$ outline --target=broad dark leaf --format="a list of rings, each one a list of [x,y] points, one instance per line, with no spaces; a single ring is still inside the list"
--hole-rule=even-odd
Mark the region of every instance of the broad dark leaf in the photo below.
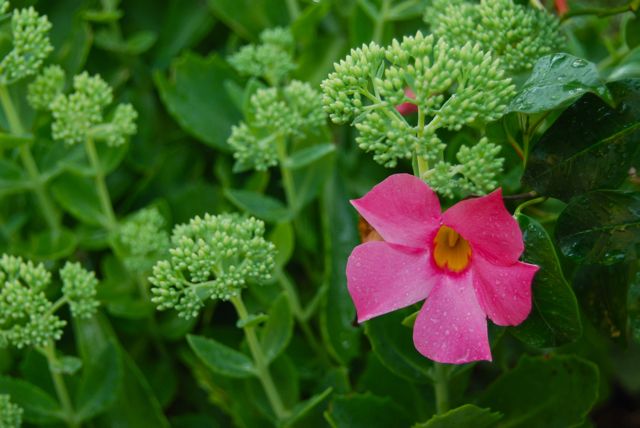
[[[523,323],[510,329],[511,333],[524,342],[536,347],[547,347],[558,346],[576,340],[582,334],[582,328],[576,296],[564,277],[553,243],[543,226],[535,220],[525,215],[520,214],[517,219],[523,234],[525,245],[525,251],[523,255],[523,261],[534,264],[540,267],[534,278],[532,286],[533,300],[532,312]]]
[[[555,232],[558,245],[563,254],[581,264],[611,264],[637,257],[637,247],[640,242],[640,193],[605,190],[599,190],[582,195],[572,199],[558,219]]]
[[[597,189],[611,189],[619,187],[627,176],[630,168],[637,165],[640,148],[640,78],[611,83],[608,86],[617,104],[616,108],[611,107],[598,97],[592,94],[587,94],[568,108],[545,133],[540,139],[530,154],[523,179],[524,183],[543,195],[555,197],[567,201],[573,196]]]
[[[332,426],[338,428],[375,428],[398,427],[405,427],[409,426],[410,422],[402,411],[391,399],[379,397],[369,393],[367,394],[356,394],[348,396],[341,396],[334,398],[325,416]]]
[[[462,406],[451,410],[443,414],[434,416],[431,419],[424,423],[414,425],[414,428],[458,428],[462,427],[487,428],[496,427],[498,422],[502,417],[500,413],[491,411],[491,409],[481,408],[471,404],[466,404]]]

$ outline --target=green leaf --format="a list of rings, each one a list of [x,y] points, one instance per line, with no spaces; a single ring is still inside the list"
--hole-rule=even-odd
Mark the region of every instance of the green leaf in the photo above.
[[[592,265],[579,267],[574,277],[573,285],[586,315],[601,332],[612,338],[626,342],[627,330],[627,302],[629,287],[634,276],[632,266],[627,263],[620,263],[610,266]]]
[[[250,214],[269,222],[279,222],[286,221],[290,218],[290,214],[287,208],[278,200],[262,194],[247,190],[225,189],[224,193],[228,200],[239,208]]]
[[[82,375],[75,394],[75,402],[76,414],[79,421],[87,420],[103,412],[115,403],[118,396],[118,391],[122,384],[124,375],[122,359],[118,351],[118,346],[113,339],[103,332],[103,328],[96,318],[74,321],[74,329],[79,351],[83,364]]]
[[[540,266],[540,270],[536,274],[532,285],[533,299],[532,312],[523,323],[510,329],[511,333],[519,339],[528,344],[535,347],[553,347],[574,341],[582,335],[582,328],[576,296],[564,276],[555,249],[547,232],[539,222],[523,214],[519,214],[517,219],[523,234],[525,245],[525,251],[523,255],[523,261]]]
[[[66,173],[57,178],[51,185],[51,190],[56,201],[68,212],[79,220],[92,225],[101,225],[106,223],[106,219],[101,210],[100,201],[94,184],[92,180],[70,173]]]
[[[281,268],[285,266],[291,257],[295,246],[295,240],[293,226],[288,222],[284,222],[276,225],[268,237],[270,241],[275,244],[277,252],[275,258],[276,266]]]
[[[290,414],[284,422],[282,426],[294,426],[294,424],[302,419],[322,403],[329,397],[333,390],[331,386],[323,391],[310,397],[306,400],[298,403],[291,409]]]
[[[21,251],[28,255],[32,260],[56,260],[64,258],[72,254],[78,244],[77,237],[75,233],[69,230],[63,228],[55,232],[50,230],[42,231],[29,236],[29,240],[25,242],[23,247],[21,246]]]
[[[66,355],[57,358],[55,362],[51,366],[52,371],[62,374],[68,375],[72,375],[78,371],[82,366],[82,360],[78,357]]]
[[[443,414],[434,416],[426,422],[414,425],[414,428],[457,428],[461,427],[490,428],[497,426],[497,422],[501,419],[502,415],[497,412],[493,412],[489,409],[481,408],[471,404],[466,404],[462,406],[451,410]]]
[[[242,119],[240,112],[236,109],[230,96],[224,89],[225,80],[237,78],[235,74],[228,64],[215,55],[204,58],[192,53],[187,53],[173,61],[170,79],[165,78],[163,74],[158,73],[154,74],[154,80],[164,104],[170,113],[183,129],[204,143],[220,149],[228,150],[227,139],[230,134],[231,126]]]
[[[623,59],[609,75],[608,80],[613,81],[632,78],[640,78],[640,45],[627,53]]]
[[[83,373],[82,379],[77,390],[76,399],[77,417],[81,420],[87,420],[106,410],[116,401],[118,389],[122,383],[123,373],[122,363],[115,344],[111,343],[105,348],[100,350],[100,352],[93,352],[86,363],[86,367]]]
[[[335,151],[335,145],[332,143],[326,143],[322,144],[318,144],[298,151],[294,153],[284,161],[284,166],[291,169],[299,169],[304,167]]]
[[[18,136],[10,133],[0,132],[0,149],[9,149],[18,147],[29,144],[33,141],[33,136]]]
[[[563,428],[579,425],[597,400],[599,387],[599,371],[595,364],[575,356],[554,355],[554,356],[533,357],[523,356],[514,369],[505,373],[486,389],[478,401],[479,405],[505,414],[499,426],[514,428],[528,427]]]
[[[293,331],[293,320],[291,310],[285,294],[283,293],[273,303],[269,311],[269,318],[261,333],[261,344],[267,361],[271,362],[286,348],[291,338]]]
[[[47,392],[32,384],[23,380],[2,376],[0,379],[0,394],[7,394],[11,396],[11,401],[23,408],[24,412],[23,416],[26,421],[36,424],[45,424],[55,422],[62,419],[63,412],[56,400],[50,396]]]
[[[361,331],[352,325],[356,315],[354,307],[347,289],[345,272],[347,259],[352,250],[359,242],[354,215],[347,201],[347,195],[337,171],[335,171],[325,187],[322,197],[322,228],[327,274],[328,287],[325,300],[320,313],[320,320],[321,332],[330,352],[343,364],[347,364],[354,358],[359,355],[360,337]]]
[[[255,40],[262,29],[280,25],[286,25],[289,18],[285,2],[278,0],[208,0],[209,6],[216,17],[222,21],[236,33],[246,39]]]
[[[596,65],[585,60],[566,53],[557,53],[541,57],[536,63],[530,77],[508,107],[508,112],[539,113],[567,106],[587,92],[592,92],[606,99],[610,99],[610,95],[604,82],[600,77]]]
[[[621,185],[628,175],[629,168],[637,162],[640,149],[640,79],[613,82],[608,85],[617,104],[617,108],[612,108],[594,94],[588,94],[569,107],[542,136],[530,154],[523,179],[524,183],[543,195],[550,196],[566,201],[573,196],[597,189],[614,189]]]
[[[15,163],[5,159],[0,159],[0,196],[9,194],[22,192],[29,189],[30,185],[24,174],[22,169],[17,165]]]
[[[433,381],[429,373],[433,363],[417,351],[413,343],[412,330],[402,325],[402,320],[412,313],[412,309],[406,309],[393,312],[365,322],[365,332],[370,341],[374,352],[382,364],[392,372],[408,381],[419,383],[429,383]]]
[[[304,168],[293,170],[293,176],[294,186],[296,190],[295,210],[299,210],[318,196],[322,191],[327,182],[331,181],[331,175],[335,166],[335,157],[331,154],[334,152],[329,152],[328,154],[318,159],[313,163]]]
[[[572,199],[558,219],[555,232],[558,245],[563,254],[581,264],[611,264],[637,257],[636,247],[640,241],[640,192],[630,192],[599,190],[582,195]]]
[[[218,342],[212,339],[194,335],[188,335],[187,340],[192,349],[205,365],[216,373],[235,378],[244,378],[253,376],[255,373],[255,368],[250,358],[245,355]]]
[[[239,319],[236,323],[236,327],[240,328],[249,327],[255,327],[265,322],[269,319],[269,315],[262,313],[256,314],[249,314],[246,318],[241,320]]]
[[[410,422],[402,410],[391,399],[379,397],[369,393],[365,394],[356,394],[348,396],[337,396],[332,402],[329,410],[325,413],[325,417],[332,427],[339,428],[371,428],[404,427],[409,426]]]

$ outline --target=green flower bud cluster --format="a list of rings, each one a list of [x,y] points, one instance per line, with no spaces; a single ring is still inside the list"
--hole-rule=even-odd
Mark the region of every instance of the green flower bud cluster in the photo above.
[[[253,168],[257,170],[265,170],[278,164],[278,144],[284,144],[288,138],[303,139],[320,131],[326,124],[326,116],[323,110],[321,97],[320,93],[306,83],[295,80],[283,88],[266,88],[258,89],[250,99],[250,110],[245,121],[233,127],[228,141],[234,152],[234,156],[241,168]]]
[[[124,144],[127,138],[136,132],[135,120],[137,119],[137,112],[130,104],[120,104],[115,109],[111,121],[105,123],[103,111],[113,100],[112,88],[98,75],[90,76],[87,72],[83,73],[74,77],[73,86],[74,92],[68,95],[58,94],[49,105],[53,115],[52,132],[54,139],[61,140],[70,145],[81,143],[90,137],[105,141],[112,146]]]
[[[65,72],[59,65],[53,65],[43,69],[42,71],[28,87],[27,100],[32,107],[36,110],[49,110],[51,104],[56,97],[63,92],[65,84]]]
[[[54,314],[55,309],[53,305],[47,298],[44,291],[51,281],[51,275],[42,264],[35,265],[31,261],[25,262],[21,258],[7,255],[3,255],[0,259],[0,347],[11,345],[21,348],[27,346],[43,346],[51,340],[58,340],[62,335],[62,329],[66,323]]]
[[[432,169],[425,172],[423,177],[434,190],[450,198],[457,196],[463,197],[471,194],[478,195],[486,194],[496,188],[498,184],[495,179],[502,169],[504,159],[497,157],[501,147],[491,143],[484,136],[478,143],[471,147],[462,145],[455,156],[460,164],[454,165],[444,161],[437,162]]]
[[[176,226],[173,231],[171,241],[170,257],[157,263],[153,269],[153,275],[149,278],[152,285],[152,300],[160,310],[175,308],[181,318],[195,318],[207,299],[217,299],[227,300],[238,295],[248,282],[262,283],[270,279],[275,265],[275,246],[264,239],[264,223],[252,217],[243,217],[237,214],[228,214],[214,215],[205,214],[204,217],[195,217],[189,223]]]
[[[23,409],[10,401],[10,396],[5,394],[0,394],[0,428],[18,428],[22,425],[22,421]]]
[[[499,61],[475,44],[453,46],[443,39],[437,39],[432,35],[424,36],[418,31],[415,36],[404,37],[402,41],[395,40],[385,49],[373,43],[351,51],[350,55],[335,65],[335,69],[322,84],[324,108],[335,123],[353,122],[359,132],[357,143],[363,150],[374,153],[374,159],[387,167],[394,167],[399,159],[409,159],[415,155],[431,162],[442,159],[445,146],[436,134],[438,128],[457,130],[466,125],[493,121],[501,118],[516,90],[510,79],[505,77]],[[418,108],[417,124],[411,124],[397,111],[396,106],[404,102],[415,103]],[[415,99],[407,96],[407,88],[415,94]]]
[[[10,6],[9,2],[6,0],[0,0],[0,14],[6,14]]]
[[[13,48],[3,59],[0,63],[0,79],[3,84],[9,84],[29,76],[36,75],[44,60],[53,49],[48,34],[52,26],[46,16],[41,16],[31,7],[26,9],[14,10],[11,21],[11,28],[13,40]],[[1,6],[4,12],[9,5],[5,3]]]
[[[531,69],[539,57],[558,51],[564,43],[560,30],[560,23],[558,18],[544,10],[532,8],[515,3],[511,0],[483,0],[479,3],[471,3],[460,1],[433,0],[431,7],[427,8],[424,19],[430,24],[433,33],[455,45],[462,45],[470,41],[479,43],[483,51],[491,52],[493,56],[501,59],[506,69],[511,72],[519,72]]]
[[[62,288],[62,292],[69,306],[71,313],[74,318],[89,318],[93,316],[99,306],[99,302],[96,299],[98,281],[95,276],[94,272],[88,271],[81,266],[80,263],[74,263],[66,262],[64,266],[59,273],[63,284]]]
[[[0,259],[0,348],[11,345],[21,348],[27,346],[45,346],[48,342],[60,339],[65,322],[54,313],[65,303],[69,305],[72,316],[80,318],[90,317],[94,314],[99,303],[95,300],[97,281],[93,272],[88,272],[77,263],[66,263],[59,273],[63,284],[62,289],[63,296],[53,304],[47,297],[44,290],[51,284],[51,275],[42,264],[35,264],[30,261],[25,261],[21,258],[4,254]]]
[[[166,222],[164,218],[156,207],[152,207],[142,209],[131,216],[123,223],[119,229],[118,241],[122,252],[122,258],[127,269],[132,272],[141,274],[150,272],[154,264],[159,260],[166,257],[170,246],[169,233],[165,230]]]
[[[293,58],[294,42],[292,34],[288,29],[282,28],[272,28],[262,32],[260,36],[260,44],[254,45],[248,45],[243,47],[229,58],[229,63],[242,74],[254,77],[264,78],[271,86],[276,86],[281,82],[286,79],[290,72],[295,69],[295,64]]]

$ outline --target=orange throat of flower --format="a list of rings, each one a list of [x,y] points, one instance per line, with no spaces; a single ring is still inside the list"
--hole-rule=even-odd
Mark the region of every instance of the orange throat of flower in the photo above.
[[[433,259],[438,267],[454,272],[460,272],[468,266],[471,256],[471,245],[453,229],[443,225],[438,231],[434,239]]]

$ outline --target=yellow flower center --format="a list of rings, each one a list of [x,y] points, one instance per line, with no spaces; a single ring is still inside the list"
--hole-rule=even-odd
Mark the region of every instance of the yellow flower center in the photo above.
[[[459,272],[465,269],[469,262],[472,252],[469,243],[452,228],[445,226],[441,226],[436,235],[434,241],[434,246],[433,257],[437,266],[444,269],[445,268],[453,272]]]

